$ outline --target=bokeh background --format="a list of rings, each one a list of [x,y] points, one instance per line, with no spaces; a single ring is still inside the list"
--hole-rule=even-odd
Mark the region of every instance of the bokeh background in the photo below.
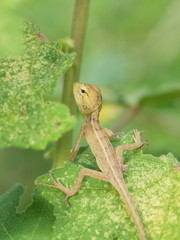
[[[180,0],[153,0],[149,1],[131,0],[105,0],[99,1],[91,0],[89,16],[81,75],[81,82],[99,85],[102,90],[104,102],[101,119],[103,125],[112,129],[116,132],[126,132],[132,129],[136,128],[144,131],[144,139],[149,140],[149,147],[144,147],[144,151],[157,156],[171,152],[180,160],[180,35]],[[20,30],[24,21],[30,21],[38,25],[49,40],[59,40],[70,35],[75,0],[1,0],[0,5],[0,56],[23,54]],[[29,201],[34,179],[41,174],[47,172],[51,167],[53,161],[42,158],[45,151],[26,150],[13,148],[0,150],[0,193],[4,192],[17,182],[21,182],[27,188],[22,200],[22,209]],[[53,99],[59,102],[62,92],[62,83],[61,78]],[[76,138],[82,120],[78,117],[74,138]]]

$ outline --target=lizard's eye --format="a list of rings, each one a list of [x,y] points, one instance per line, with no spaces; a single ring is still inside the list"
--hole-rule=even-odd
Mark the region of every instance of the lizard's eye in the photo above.
[[[81,89],[81,93],[85,93],[87,92],[83,89]]]

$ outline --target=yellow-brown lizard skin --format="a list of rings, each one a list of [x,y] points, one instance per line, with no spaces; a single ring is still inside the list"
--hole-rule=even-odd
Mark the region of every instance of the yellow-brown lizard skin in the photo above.
[[[109,130],[101,127],[99,121],[99,113],[101,109],[102,105],[102,98],[100,90],[97,86],[88,84],[78,83],[74,83],[73,90],[75,99],[79,109],[82,114],[84,118],[84,124],[81,130],[78,138],[72,151],[70,160],[73,162],[79,149],[80,139],[81,141],[82,136],[85,136],[90,148],[96,159],[98,165],[101,171],[102,172],[86,168],[82,169],[73,188],[71,189],[65,187],[57,180],[53,178],[54,184],[55,185],[51,185],[43,183],[38,183],[47,186],[57,188],[65,193],[66,193],[66,199],[76,194],[80,186],[84,176],[89,176],[110,182],[116,189],[120,195],[121,198],[124,202],[127,209],[130,213],[133,219],[138,231],[139,237],[142,240],[147,240],[144,228],[135,206],[129,193],[123,177],[123,171],[128,168],[123,163],[123,150],[137,149],[147,143],[142,141],[140,136],[141,132],[134,130],[134,137],[135,143],[131,144],[117,146],[114,149],[109,139],[113,136],[113,133]]]

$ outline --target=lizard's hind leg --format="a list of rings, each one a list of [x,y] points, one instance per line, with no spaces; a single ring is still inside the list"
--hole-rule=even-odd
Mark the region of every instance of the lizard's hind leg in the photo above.
[[[36,185],[41,185],[52,188],[55,188],[65,193],[66,195],[66,202],[68,206],[68,198],[76,194],[78,191],[85,176],[89,176],[95,178],[105,181],[110,182],[110,178],[103,173],[98,171],[86,168],[83,168],[80,172],[73,187],[71,189],[66,187],[61,183],[60,183],[59,179],[56,179],[52,173],[49,174],[52,181],[53,181],[54,185],[50,184],[48,184],[41,182],[37,182]]]

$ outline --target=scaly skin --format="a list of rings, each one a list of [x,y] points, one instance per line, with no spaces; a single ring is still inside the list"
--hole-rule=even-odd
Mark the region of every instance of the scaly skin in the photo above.
[[[82,129],[81,135],[85,135],[87,141],[93,153],[96,158],[97,163],[100,169],[105,175],[110,183],[116,188],[130,213],[135,223],[141,240],[147,240],[146,235],[144,229],[137,211],[134,205],[123,178],[123,172],[122,174],[123,166],[123,150],[128,150],[138,148],[142,146],[146,142],[142,142],[140,136],[141,133],[136,130],[134,132],[134,137],[135,143],[121,146],[119,146],[114,149],[109,139],[112,136],[100,126],[99,119],[99,113],[101,109],[102,103],[102,98],[101,93],[98,87],[94,85],[78,83],[74,83],[73,90],[75,98],[77,104],[79,109],[84,117],[84,125]],[[74,153],[72,150],[72,158],[74,159],[78,149],[76,145]]]
[[[51,185],[43,183],[37,183],[38,185],[42,185],[50,187],[56,188],[65,193],[67,199],[77,193],[83,180],[84,176],[89,176],[110,182],[116,189],[120,195],[121,198],[124,202],[127,209],[131,215],[137,228],[138,233],[141,240],[147,240],[145,232],[142,223],[128,191],[128,189],[123,178],[123,171],[127,170],[127,166],[123,164],[123,150],[129,150],[138,148],[147,143],[142,141],[140,136],[141,132],[134,130],[134,138],[135,142],[133,144],[121,145],[114,148],[113,147],[109,139],[114,135],[111,131],[107,129],[103,129],[100,125],[99,120],[99,113],[101,109],[102,103],[102,98],[100,90],[97,86],[88,84],[78,83],[74,83],[73,90],[75,99],[79,109],[84,117],[84,124],[81,130],[78,138],[72,151],[70,160],[73,162],[79,149],[80,139],[81,141],[82,136],[85,136],[93,154],[101,171],[96,171],[91,169],[85,168],[81,170],[74,186],[72,189],[70,189],[64,186],[56,179],[52,177],[54,184],[55,185]]]

